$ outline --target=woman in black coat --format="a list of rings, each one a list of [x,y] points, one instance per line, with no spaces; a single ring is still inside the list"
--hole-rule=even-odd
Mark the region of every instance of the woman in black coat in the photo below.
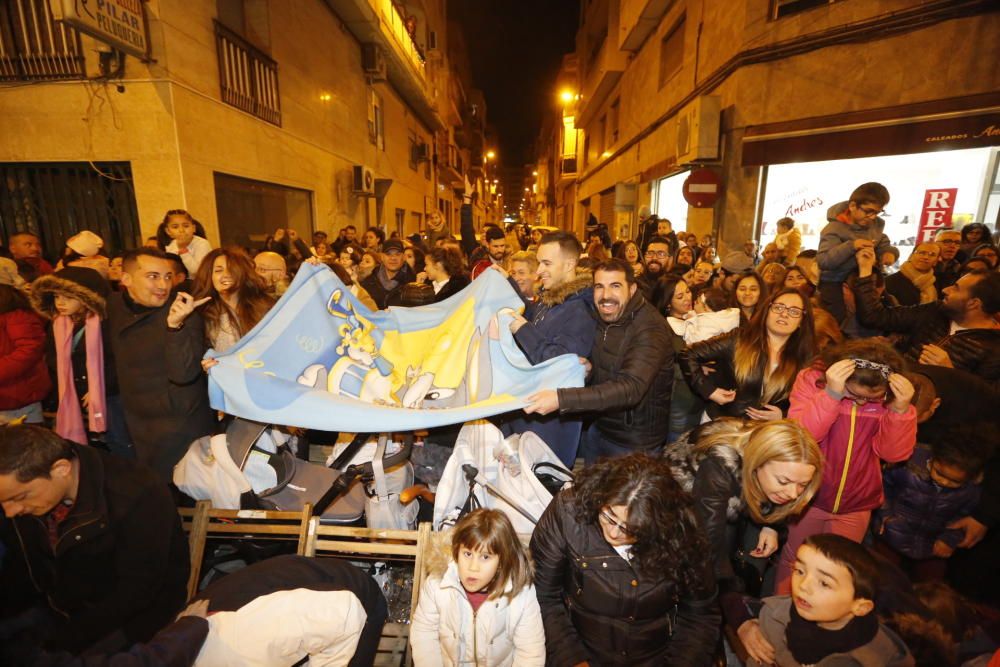
[[[470,284],[469,278],[465,275],[462,258],[456,251],[446,248],[433,248],[425,257],[424,272],[426,276],[425,283],[431,285],[435,292],[434,303],[442,301],[457,293]]]
[[[694,392],[706,400],[706,413],[713,419],[720,416],[745,417],[758,420],[781,419],[787,412],[789,394],[798,372],[809,364],[814,354],[814,324],[811,304],[795,289],[783,289],[769,296],[756,310],[748,323],[732,331],[690,346],[680,354],[678,362],[685,379]]]
[[[715,600],[715,582],[691,498],[678,487],[665,460],[639,453],[591,465],[578,475],[573,488],[560,493],[547,508],[533,534],[530,547],[535,564],[535,587],[544,620],[548,666],[569,667],[583,664],[643,666],[647,665],[710,666],[719,632],[720,617]]]

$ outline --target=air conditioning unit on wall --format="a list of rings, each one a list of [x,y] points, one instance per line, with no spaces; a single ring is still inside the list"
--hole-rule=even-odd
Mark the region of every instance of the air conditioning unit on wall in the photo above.
[[[677,127],[676,142],[677,164],[681,165],[694,162],[718,160],[720,127],[721,100],[720,96],[700,96],[680,111],[676,118]]]
[[[372,169],[363,165],[355,165],[353,168],[352,191],[355,194],[361,196],[374,196],[375,184],[375,177]]]
[[[362,66],[364,71],[371,81],[385,81],[387,78],[387,70],[385,58],[380,45],[373,43],[364,43],[362,46]]]

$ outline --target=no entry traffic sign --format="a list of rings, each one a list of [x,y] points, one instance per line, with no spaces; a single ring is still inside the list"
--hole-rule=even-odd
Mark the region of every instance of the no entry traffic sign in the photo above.
[[[714,171],[705,168],[693,169],[683,184],[683,198],[693,207],[709,207],[715,204],[721,192],[721,179]]]

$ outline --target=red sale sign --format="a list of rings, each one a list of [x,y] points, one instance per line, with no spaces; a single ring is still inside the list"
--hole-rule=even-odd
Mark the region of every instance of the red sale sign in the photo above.
[[[928,241],[932,241],[936,233],[941,229],[951,227],[954,207],[957,194],[957,188],[926,189],[916,240],[917,244]]]

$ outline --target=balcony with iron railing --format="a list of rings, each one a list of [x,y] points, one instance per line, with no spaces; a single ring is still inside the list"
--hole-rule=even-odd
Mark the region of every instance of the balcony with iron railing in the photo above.
[[[47,0],[1,0],[0,5],[0,81],[74,79],[82,79],[86,77],[84,56],[79,32],[63,23],[54,20]]]
[[[221,95],[224,102],[276,125],[281,126],[281,114],[277,63],[266,54],[233,31],[216,21],[215,29],[219,66]]]
[[[325,0],[326,4],[361,44],[377,44],[385,57],[387,76],[390,82],[404,100],[425,124],[434,130],[443,130],[445,126],[438,109],[434,83],[428,73],[427,61],[419,46],[407,30],[404,17],[390,0]]]
[[[453,144],[443,141],[438,141],[438,147],[437,164],[439,172],[439,179],[452,187],[460,187],[464,186],[464,166],[461,154],[457,147]]]

